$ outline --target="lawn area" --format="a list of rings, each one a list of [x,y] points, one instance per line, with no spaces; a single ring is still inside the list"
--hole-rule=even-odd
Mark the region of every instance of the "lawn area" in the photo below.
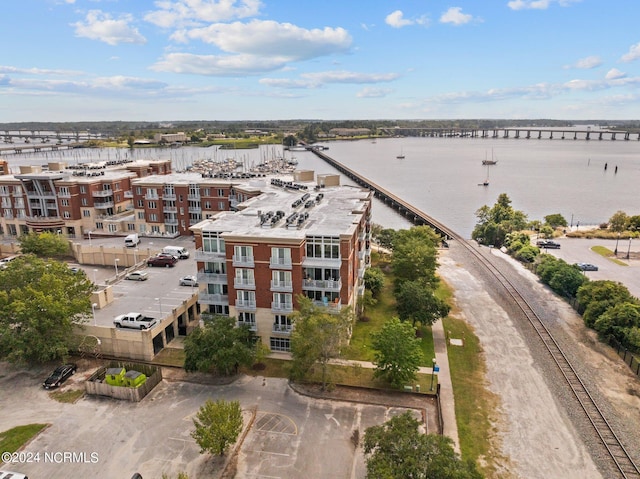
[[[607,248],[603,246],[592,246],[591,250],[600,255],[619,265],[624,266],[628,266],[628,264],[618,259],[614,256],[614,252]]]
[[[5,452],[15,452],[37,435],[42,430],[48,425],[46,424],[29,424],[31,425],[18,426],[3,432],[0,432],[0,451]]]
[[[499,459],[496,452],[492,447],[493,428],[491,422],[491,412],[498,407],[498,398],[485,387],[485,378],[486,368],[482,354],[482,348],[472,328],[464,321],[455,317],[455,312],[453,309],[451,313],[444,321],[444,327],[448,338],[464,339],[463,347],[447,345],[448,356],[455,401],[455,411],[461,450],[463,459],[470,459],[476,462],[483,470],[487,477],[494,477]]]
[[[73,390],[61,391],[54,391],[49,393],[50,397],[55,400],[62,403],[74,403],[80,398],[84,395],[85,391],[83,389],[77,390],[79,389],[71,389]]]

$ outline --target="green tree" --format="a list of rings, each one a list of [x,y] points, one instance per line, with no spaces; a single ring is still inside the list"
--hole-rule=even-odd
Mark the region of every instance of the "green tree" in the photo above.
[[[394,239],[396,235],[396,231],[393,229],[383,229],[379,231],[375,237],[377,242],[381,247],[385,249],[392,250],[393,248]]]
[[[609,230],[616,232],[622,232],[626,230],[629,223],[629,217],[625,212],[621,211],[616,211],[609,220]]]
[[[499,195],[496,203],[491,207],[484,205],[476,211],[476,216],[478,220],[472,234],[472,238],[481,244],[501,247],[504,243],[508,233],[525,229],[527,225],[527,217],[523,212],[514,209],[511,205],[511,201],[507,194],[504,193]]]
[[[201,448],[200,454],[207,452],[213,454],[223,455],[226,449],[236,441],[243,428],[243,421],[242,412],[239,401],[232,401],[218,400],[214,402],[208,399],[196,415],[196,418],[192,420],[196,429],[190,434]]]
[[[431,287],[421,281],[407,281],[402,283],[396,295],[397,309],[400,320],[405,321],[411,320],[414,327],[417,321],[426,326],[432,325],[437,320],[446,317],[450,310],[450,306],[445,302],[435,296],[435,293]]]
[[[20,236],[19,241],[22,253],[27,254],[32,254],[46,258],[60,258],[69,254],[70,250],[69,244],[67,240],[59,234],[47,232],[41,233],[31,233]]]
[[[420,424],[408,411],[392,418],[383,424],[366,428],[364,442],[364,451],[366,456],[367,472],[367,479],[482,479],[482,475],[472,461],[463,462],[453,447],[453,441],[448,437],[435,434],[422,434],[419,429]]]
[[[350,335],[354,317],[352,311],[346,307],[336,314],[328,312],[324,308],[315,306],[311,300],[303,296],[298,296],[299,309],[293,316],[294,328],[291,334],[291,343],[292,365],[291,374],[294,379],[301,379],[305,377],[316,363],[320,364],[322,389],[325,390],[330,380],[328,366],[330,360],[340,356],[342,348],[346,346]]]
[[[73,343],[73,334],[75,327],[84,323],[91,311],[90,295],[94,287],[83,272],[73,273],[65,263],[52,260],[45,261],[32,255],[23,255],[7,265],[6,269],[0,269],[0,358],[14,363],[41,363],[66,358]]]
[[[230,375],[237,371],[237,367],[241,365],[251,366],[255,352],[252,333],[246,325],[235,327],[235,317],[215,316],[210,320],[205,321],[204,327],[196,328],[185,340],[184,348],[185,352],[185,370],[189,372],[198,371],[207,372],[214,368],[221,374]]]
[[[632,296],[626,286],[621,283],[607,280],[585,282],[577,291],[577,298],[583,313],[583,321],[589,327],[593,327],[598,318],[610,308],[619,303],[634,302],[639,301]]]
[[[598,333],[601,338],[607,339],[612,336],[621,342],[625,342],[627,333],[630,328],[640,327],[640,305],[636,302],[623,302],[615,305],[608,309],[596,319],[593,327]]]
[[[366,270],[364,274],[364,282],[365,286],[371,293],[374,298],[377,298],[385,284],[385,278],[384,274],[380,268],[376,267],[371,267]]]
[[[380,331],[372,335],[372,346],[375,350],[374,363],[376,367],[373,377],[382,378],[396,388],[414,380],[420,364],[423,359],[420,342],[415,333],[415,327],[394,317],[384,324]]]
[[[437,247],[441,240],[432,228],[427,226],[416,226],[406,230],[399,230],[396,234],[393,241],[393,254],[391,262],[391,266],[396,279],[395,283],[396,289],[405,281],[413,281],[420,280],[434,288],[438,283],[438,279],[435,273],[438,265],[437,260]]]
[[[545,216],[544,219],[546,223],[547,224],[553,228],[563,227],[567,227],[569,225],[568,224],[566,220],[561,214],[558,213]]]
[[[640,215],[636,215],[629,217],[628,224],[628,226],[629,230],[637,232],[640,231]]]

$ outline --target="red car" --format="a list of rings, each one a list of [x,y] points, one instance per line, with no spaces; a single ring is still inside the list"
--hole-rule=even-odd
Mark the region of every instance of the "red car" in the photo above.
[[[150,257],[147,261],[147,266],[153,267],[156,266],[172,267],[179,261],[174,256],[168,255],[156,255],[158,256]]]

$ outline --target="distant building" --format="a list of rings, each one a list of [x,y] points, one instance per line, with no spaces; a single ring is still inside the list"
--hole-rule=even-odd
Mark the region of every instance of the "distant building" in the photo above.
[[[370,135],[372,130],[365,128],[334,128],[329,130],[329,134],[335,136],[346,136],[350,137],[355,136]]]
[[[188,141],[187,135],[183,132],[178,132],[180,133],[162,134],[159,133],[154,135],[154,141],[157,143],[183,143]]]

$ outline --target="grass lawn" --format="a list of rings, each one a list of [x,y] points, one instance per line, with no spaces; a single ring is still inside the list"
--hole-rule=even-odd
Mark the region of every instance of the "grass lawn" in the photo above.
[[[49,393],[50,397],[55,400],[62,403],[74,403],[83,396],[85,391],[81,389],[82,390],[75,390],[59,391],[54,391]]]
[[[613,251],[603,246],[592,246],[591,250],[600,255],[619,265],[624,266],[628,266],[628,264],[616,258]]]
[[[5,452],[15,452],[33,438],[48,425],[46,424],[29,424],[31,425],[18,426],[3,432],[0,432],[0,451]]]

